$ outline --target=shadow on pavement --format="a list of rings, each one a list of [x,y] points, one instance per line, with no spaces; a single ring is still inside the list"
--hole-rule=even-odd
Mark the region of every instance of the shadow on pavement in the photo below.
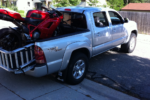
[[[112,50],[99,55],[95,57],[90,60],[89,71],[87,75],[87,77],[95,81],[103,84],[113,88],[129,94],[140,98],[141,99],[146,99],[150,100],[150,79],[149,81],[150,75],[150,59],[144,58],[123,53],[119,52],[119,48],[116,48]]]

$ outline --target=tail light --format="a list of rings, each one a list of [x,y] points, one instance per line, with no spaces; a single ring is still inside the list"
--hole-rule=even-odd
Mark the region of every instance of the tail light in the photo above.
[[[46,61],[45,56],[43,51],[40,47],[36,46],[34,48],[35,57],[36,63],[42,64],[47,62]]]

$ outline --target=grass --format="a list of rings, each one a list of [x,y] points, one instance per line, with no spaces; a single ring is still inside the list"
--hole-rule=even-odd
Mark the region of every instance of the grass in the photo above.
[[[14,6],[6,7],[1,5],[0,8],[7,8],[14,11],[18,12],[22,17],[25,17],[25,12],[22,10],[18,10],[16,6]]]

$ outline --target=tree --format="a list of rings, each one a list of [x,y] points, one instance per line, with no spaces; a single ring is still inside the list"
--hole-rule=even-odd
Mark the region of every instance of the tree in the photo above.
[[[78,5],[81,1],[82,0],[69,0],[70,4],[74,6]]]
[[[111,6],[109,7],[118,11],[123,8],[124,4],[124,1],[122,0],[108,0],[108,5]]]
[[[80,0],[53,0],[53,2],[55,5],[53,6],[60,7],[73,6],[79,5],[78,4],[82,1]]]
[[[97,0],[89,0],[88,4],[91,6],[95,6],[96,8],[97,4],[101,3]]]
[[[143,3],[148,1],[150,0],[124,0],[124,4],[126,5],[130,3]]]

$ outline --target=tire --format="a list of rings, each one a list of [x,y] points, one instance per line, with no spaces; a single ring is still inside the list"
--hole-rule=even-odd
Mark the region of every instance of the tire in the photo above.
[[[121,45],[121,51],[125,52],[126,53],[132,53],[134,50],[136,46],[136,39],[137,37],[135,33],[132,33],[130,37],[130,39],[128,43],[124,44]]]
[[[15,49],[19,47],[21,47],[22,42],[20,37],[18,36],[21,34],[18,34],[11,29],[9,28],[4,28],[0,30],[0,45],[3,49],[8,50],[10,51]],[[10,37],[6,39],[6,38],[9,34]],[[8,45],[9,41],[11,43],[12,44]],[[14,40],[11,41],[12,37]],[[13,44],[14,43],[16,44]]]
[[[87,56],[82,53],[78,52],[76,53],[74,53],[71,58],[70,62],[68,66],[67,77],[66,82],[69,84],[74,85],[78,84],[83,81],[84,77],[85,78],[88,67],[88,60]],[[75,73],[76,71],[76,75]]]

